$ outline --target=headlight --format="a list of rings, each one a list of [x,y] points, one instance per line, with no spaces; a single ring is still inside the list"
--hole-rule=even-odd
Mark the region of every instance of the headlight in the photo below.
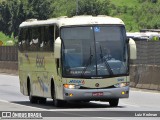
[[[63,84],[64,88],[73,89],[75,89],[75,85],[69,84],[64,84],[64,86]]]
[[[113,85],[117,88],[119,88],[129,86],[129,82],[124,82],[126,83],[119,83],[115,85]]]

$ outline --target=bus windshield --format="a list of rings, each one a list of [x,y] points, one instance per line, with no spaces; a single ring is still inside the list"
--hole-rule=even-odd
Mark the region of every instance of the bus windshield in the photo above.
[[[83,26],[65,27],[61,28],[62,50],[62,65],[63,77],[73,77],[71,78],[78,77],[82,78],[93,77],[112,77],[117,76],[124,75],[128,74],[128,57],[126,39],[126,34],[124,26],[118,25],[98,25],[96,26]]]

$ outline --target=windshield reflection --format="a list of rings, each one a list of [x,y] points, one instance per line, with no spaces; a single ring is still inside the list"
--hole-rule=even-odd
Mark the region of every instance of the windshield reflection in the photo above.
[[[123,26],[96,26],[92,27],[63,27],[61,30],[61,39],[63,40],[62,53],[63,75],[65,77],[92,77],[111,76],[127,74],[128,72],[128,61],[127,46],[125,40],[126,40],[125,29]]]

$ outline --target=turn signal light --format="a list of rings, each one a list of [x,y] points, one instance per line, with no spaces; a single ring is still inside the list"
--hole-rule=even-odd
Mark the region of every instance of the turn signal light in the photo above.
[[[71,93],[68,95],[71,97],[74,95]]]
[[[124,87],[129,86],[129,82],[124,82],[126,83],[119,83],[115,85],[114,86],[118,88],[120,88]]]

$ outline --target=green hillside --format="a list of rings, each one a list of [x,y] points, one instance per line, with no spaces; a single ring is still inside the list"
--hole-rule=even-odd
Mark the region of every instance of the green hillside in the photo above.
[[[125,23],[127,31],[139,31],[138,24],[134,18],[133,14],[135,9],[141,6],[141,3],[140,5],[139,0],[110,0],[110,1],[114,6],[115,4],[114,8],[115,6],[115,10],[111,8],[112,13],[111,14],[116,17],[121,18]]]
[[[112,5],[111,10],[111,14],[109,15],[115,16],[120,18],[124,21],[126,25],[127,31],[139,31],[141,29],[160,29],[160,14],[159,16],[160,10],[160,1],[156,0],[110,0],[110,1]]]
[[[117,6],[122,6],[122,7],[124,6],[133,7],[141,5],[139,4],[139,0],[110,0],[111,3]]]
[[[6,41],[12,39],[3,35],[12,36],[16,37],[18,34],[18,26],[24,21],[28,19],[34,18],[39,20],[44,19],[52,18],[62,16],[69,16],[69,17],[77,15],[107,15],[120,18],[123,20],[126,26],[127,31],[131,31],[133,32],[138,31],[141,29],[160,29],[160,14],[159,16],[160,10],[160,0],[78,0],[78,12],[76,12],[76,0],[0,0],[0,33],[0,40]]]

